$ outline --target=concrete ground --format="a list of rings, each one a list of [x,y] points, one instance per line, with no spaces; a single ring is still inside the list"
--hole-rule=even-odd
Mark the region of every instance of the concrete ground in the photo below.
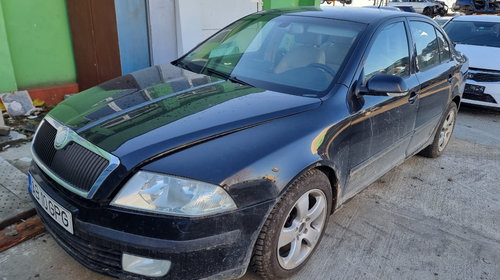
[[[436,160],[414,156],[360,193],[331,216],[321,245],[304,268],[292,279],[500,279],[500,187],[500,113],[463,107],[460,111],[454,137],[444,155]],[[96,274],[81,266],[61,249],[48,234],[44,234],[0,253],[0,279],[110,279],[104,276]],[[250,271],[241,279],[250,280],[259,279]]]
[[[462,105],[458,115],[458,120],[453,135],[456,138],[462,139],[471,142],[493,147],[500,148],[500,111],[489,110],[478,107],[473,107],[469,105]]]
[[[31,144],[25,142],[16,144],[15,144],[0,153],[0,156],[23,173],[27,174],[32,157],[30,147]]]
[[[28,193],[26,187],[28,181],[26,173],[23,173],[0,156],[0,230],[16,221],[17,221],[21,218],[26,218],[33,215],[33,205]]]

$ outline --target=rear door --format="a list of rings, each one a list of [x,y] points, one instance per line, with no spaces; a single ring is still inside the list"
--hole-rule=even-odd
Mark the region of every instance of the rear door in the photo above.
[[[416,59],[417,77],[421,85],[421,89],[418,93],[420,101],[415,123],[415,131],[408,148],[407,154],[411,154],[424,146],[431,138],[442,116],[448,105],[451,95],[451,86],[454,70],[456,65],[450,56],[450,48],[444,36],[431,24],[427,22],[418,20],[410,20],[409,24],[412,36],[413,44],[417,54]]]
[[[348,181],[343,199],[349,198],[401,162],[405,159],[405,153],[413,131],[418,105],[418,97],[416,93],[419,88],[418,80],[413,72],[410,62],[411,53],[408,43],[408,25],[404,18],[389,21],[379,27],[377,32],[372,36],[371,42],[365,53],[357,75],[359,83],[354,81],[353,87],[360,83],[365,85],[370,78],[379,73],[395,75],[403,77],[411,92],[407,95],[398,97],[382,96],[352,96],[361,106],[353,114],[350,131],[349,165],[350,169]]]

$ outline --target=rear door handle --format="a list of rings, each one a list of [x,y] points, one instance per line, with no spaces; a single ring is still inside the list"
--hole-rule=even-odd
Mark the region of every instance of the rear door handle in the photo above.
[[[418,94],[414,92],[411,92],[409,97],[408,100],[410,104],[416,103],[415,102],[418,98]]]

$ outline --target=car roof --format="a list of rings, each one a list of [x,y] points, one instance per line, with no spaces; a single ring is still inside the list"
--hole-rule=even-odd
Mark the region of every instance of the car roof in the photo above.
[[[453,21],[466,21],[485,22],[500,22],[500,16],[494,15],[466,15],[464,16],[460,16],[453,18]]]
[[[368,24],[395,17],[402,16],[408,16],[410,13],[392,10],[362,7],[298,7],[296,8],[291,8],[267,10],[263,13],[278,13],[284,15],[293,15],[326,18],[349,21]],[[411,16],[420,16],[424,18],[427,17],[412,13]]]

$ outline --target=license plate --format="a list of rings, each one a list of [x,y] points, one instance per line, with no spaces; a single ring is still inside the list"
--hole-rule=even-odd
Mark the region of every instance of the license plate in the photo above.
[[[73,234],[73,225],[72,216],[71,212],[63,207],[53,199],[45,192],[31,175],[29,175],[29,188],[31,192],[35,199],[48,215],[53,219],[66,230],[72,234]]]
[[[485,88],[484,86],[468,84],[467,85],[466,83],[464,92],[469,94],[478,95],[483,95]]]

